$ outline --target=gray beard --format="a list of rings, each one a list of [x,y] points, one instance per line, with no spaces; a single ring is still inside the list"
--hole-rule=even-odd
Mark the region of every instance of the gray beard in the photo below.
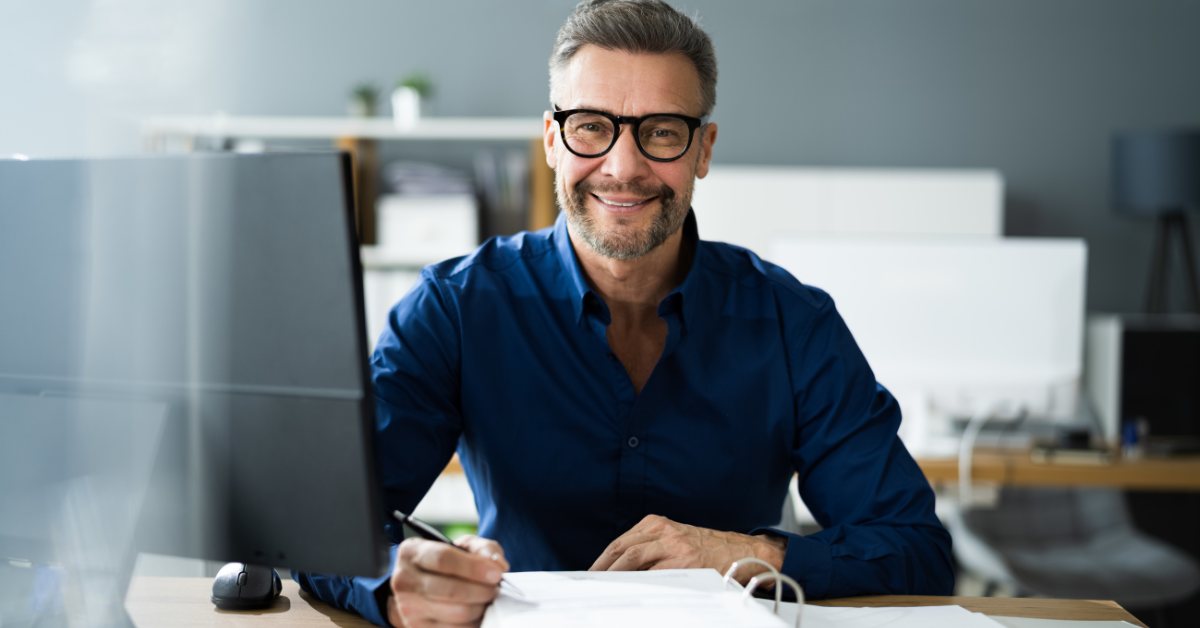
[[[559,204],[567,213],[568,221],[576,233],[596,252],[605,257],[620,260],[632,260],[641,258],[662,244],[681,228],[687,217],[694,184],[690,182],[682,194],[677,195],[673,189],[665,185],[656,188],[636,185],[618,186],[601,186],[582,181],[576,184],[573,190],[568,190],[562,179],[556,179],[556,192]],[[622,193],[640,197],[656,196],[661,208],[647,229],[633,234],[614,233],[598,227],[586,204],[588,194]],[[623,220],[619,219],[617,224],[623,224]]]

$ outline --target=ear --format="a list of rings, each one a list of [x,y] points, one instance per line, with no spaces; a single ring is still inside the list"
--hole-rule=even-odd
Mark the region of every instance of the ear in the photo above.
[[[547,164],[551,169],[557,169],[557,153],[556,149],[557,131],[557,123],[554,121],[552,112],[548,110],[544,112],[544,135],[543,140],[545,156]]]
[[[704,178],[708,173],[712,155],[712,149],[717,136],[717,124],[709,121],[701,131],[700,146],[701,151],[697,161],[696,178]]]

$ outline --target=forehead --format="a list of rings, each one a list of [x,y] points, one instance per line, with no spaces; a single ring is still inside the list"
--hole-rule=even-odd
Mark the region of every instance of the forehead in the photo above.
[[[620,115],[643,115],[649,113],[677,113],[695,116],[700,114],[700,82],[696,68],[682,53],[663,54],[637,53],[604,49],[590,44],[581,48],[572,59],[562,78],[562,102],[556,104],[563,109],[584,108],[600,109]]]

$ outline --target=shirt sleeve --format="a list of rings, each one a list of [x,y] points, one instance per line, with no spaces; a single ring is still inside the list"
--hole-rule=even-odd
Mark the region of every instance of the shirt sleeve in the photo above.
[[[878,382],[829,296],[818,290],[810,289],[814,299],[811,314],[796,321],[787,340],[796,411],[796,432],[791,454],[801,496],[823,530],[805,537],[767,528],[754,531],[788,537],[783,572],[800,582],[808,598],[816,599],[876,594],[951,595],[954,579],[950,553],[952,539],[934,514],[935,497],[925,477],[897,435],[902,413],[894,397]]]
[[[462,431],[460,396],[461,377],[460,326],[453,303],[430,269],[422,271],[421,280],[389,313],[388,324],[378,340],[372,359],[372,378],[375,397],[375,451],[385,516],[396,509],[410,514],[452,457]],[[390,573],[373,579],[297,572],[291,574],[305,591],[336,607],[355,612],[375,624],[388,626],[376,594],[389,581]],[[393,543],[403,540],[401,529],[389,525],[384,527]],[[395,564],[395,548],[393,544],[391,565]]]

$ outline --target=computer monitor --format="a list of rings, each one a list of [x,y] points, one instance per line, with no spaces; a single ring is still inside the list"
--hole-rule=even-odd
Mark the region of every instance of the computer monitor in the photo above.
[[[213,154],[116,159],[0,161],[0,558],[9,559],[6,568],[57,567],[67,580],[82,573],[84,588],[125,587],[135,551],[353,575],[380,575],[388,563],[373,453],[373,408],[348,156],[331,153]]]
[[[818,237],[787,236],[775,240],[771,259],[803,282],[828,291],[879,380],[895,394],[905,414],[901,434],[910,449],[925,455],[956,454],[959,441],[951,420],[987,415],[999,418],[1018,416],[1022,411],[1040,419],[1063,422],[1074,420],[1081,381],[1087,245],[1082,240],[1049,238],[905,237]]]

